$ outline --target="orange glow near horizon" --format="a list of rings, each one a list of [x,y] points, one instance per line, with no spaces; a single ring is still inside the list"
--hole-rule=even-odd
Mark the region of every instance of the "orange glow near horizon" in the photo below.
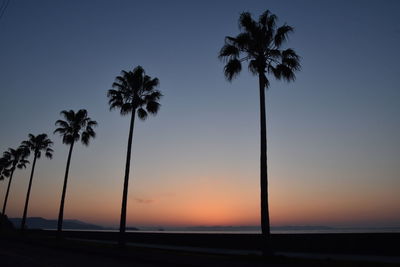
[[[162,173],[149,175],[155,176],[154,180],[137,178],[131,180],[128,202],[127,226],[238,226],[249,225],[256,226],[260,224],[259,187],[257,175],[244,173],[231,174],[223,171],[216,172],[218,178],[209,174],[211,170],[187,179],[188,169],[174,175]],[[327,187],[305,183],[300,179],[288,184],[287,179],[280,179],[273,177],[270,184],[270,217],[272,226],[283,225],[351,225],[367,223],[395,223],[399,221],[400,202],[394,188],[390,191],[367,185],[362,191],[356,191],[333,182]],[[121,197],[120,184],[111,182],[108,186],[92,184],[91,180],[80,180],[71,178],[67,196],[65,214],[65,219],[76,219],[91,223],[117,226],[119,222]],[[48,181],[38,178],[33,187],[28,217],[38,216],[50,219],[57,219],[60,192],[54,191],[45,192],[41,190]],[[8,208],[10,217],[21,217],[23,204],[25,180],[16,178]],[[153,181],[158,179],[157,175],[164,177],[162,186],[155,187]],[[238,178],[247,175],[252,178],[245,180]],[[51,185],[58,188],[60,180]],[[49,202],[49,198],[56,201]]]

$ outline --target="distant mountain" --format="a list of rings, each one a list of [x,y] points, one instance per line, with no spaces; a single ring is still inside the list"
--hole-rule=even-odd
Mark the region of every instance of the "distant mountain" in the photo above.
[[[57,229],[57,220],[50,220],[40,217],[29,217],[26,222],[29,229]],[[77,220],[64,220],[63,223],[63,229],[68,229],[91,230],[104,230],[104,227],[92,224],[87,223]],[[13,223],[16,228],[20,228],[21,220],[21,218],[10,218],[9,220]]]

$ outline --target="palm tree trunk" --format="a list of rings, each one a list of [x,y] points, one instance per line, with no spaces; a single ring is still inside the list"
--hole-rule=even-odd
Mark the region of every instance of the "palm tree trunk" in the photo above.
[[[66,168],[64,181],[62,193],[60,207],[58,220],[57,235],[60,239],[61,236],[62,226],[63,221],[64,205],[65,198],[67,185],[68,176],[70,164],[71,157],[74,144],[74,143],[75,142],[71,143],[67,160],[67,163]]]
[[[268,249],[270,240],[270,227],[268,197],[268,184],[267,161],[267,140],[266,117],[265,92],[265,78],[264,73],[260,73],[259,76],[260,103],[260,147],[261,152],[260,159],[260,176],[261,198],[261,221],[262,237]]]
[[[31,188],[34,172],[36,161],[37,156],[35,151],[34,160],[32,166],[32,167],[29,184],[26,199],[24,209],[23,216],[21,224],[21,230],[24,231],[25,227],[26,220],[28,207],[29,200]]]
[[[13,168],[10,175],[9,180],[9,181],[7,189],[5,198],[2,211],[2,215],[5,215],[6,208],[7,204],[8,198],[10,187],[12,181],[13,175],[15,168]]]
[[[121,247],[125,246],[125,240],[126,218],[127,201],[128,189],[129,175],[130,167],[131,151],[133,135],[135,116],[136,111],[135,108],[132,112],[131,117],[129,134],[126,161],[125,173],[123,189],[122,205],[121,210],[120,229],[119,240],[119,244]]]

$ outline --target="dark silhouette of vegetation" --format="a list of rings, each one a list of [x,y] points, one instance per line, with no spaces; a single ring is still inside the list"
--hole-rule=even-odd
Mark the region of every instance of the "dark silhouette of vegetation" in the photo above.
[[[162,96],[161,92],[155,89],[159,84],[159,80],[146,75],[144,70],[141,66],[137,66],[133,71],[122,71],[120,76],[117,76],[112,86],[113,88],[108,91],[107,95],[109,99],[110,110],[119,109],[121,115],[131,115],[128,142],[123,190],[120,225],[119,243],[121,247],[125,245],[126,215],[128,188],[131,152],[134,126],[136,112],[140,119],[145,120],[149,113],[154,115],[158,112],[160,105],[158,101]]]
[[[31,188],[36,162],[36,160],[40,158],[42,153],[43,152],[47,158],[51,159],[52,157],[53,151],[51,147],[53,143],[48,137],[45,133],[35,136],[29,133],[29,139],[21,144],[26,147],[28,152],[32,152],[34,157],[32,167],[28,188],[24,209],[21,225],[22,232],[25,228],[28,206]]]
[[[8,170],[7,168],[8,164],[8,160],[6,158],[2,157],[0,159],[0,181],[3,181],[7,176],[8,178]]]
[[[3,157],[0,158],[0,181],[2,181],[9,177],[10,175],[10,168],[11,162],[8,155],[7,156],[5,151],[3,154]]]
[[[240,15],[239,22],[239,27],[242,32],[235,37],[226,36],[225,43],[219,53],[219,58],[225,61],[224,73],[226,78],[230,81],[240,73],[242,68],[242,62],[247,61],[249,71],[253,74],[258,76],[259,80],[260,108],[260,144],[261,148],[260,165],[261,206],[261,219],[262,235],[265,239],[267,245],[269,248],[270,230],[270,226],[268,202],[268,184],[267,161],[267,144],[266,121],[265,94],[265,90],[269,88],[269,81],[266,75],[270,75],[278,80],[295,81],[295,72],[300,70],[300,58],[293,49],[288,49],[282,50],[282,46],[287,40],[288,34],[293,32],[293,28],[285,24],[277,29],[276,25],[277,17],[267,9],[256,22],[248,12],[244,12]]]
[[[7,215],[3,214],[0,214],[0,232],[1,234],[13,232],[15,229],[14,224],[8,219]]]
[[[5,197],[3,205],[2,214],[5,215],[8,198],[11,184],[14,172],[17,168],[21,169],[26,167],[29,162],[26,158],[29,154],[28,150],[25,146],[21,146],[16,149],[9,148],[8,151],[4,152],[2,157],[0,161],[0,167],[1,171],[0,175],[2,179],[8,176],[9,180]]]
[[[57,120],[55,125],[60,127],[53,132],[58,133],[62,136],[62,142],[65,144],[70,146],[68,156],[63,187],[61,199],[58,220],[57,231],[59,237],[61,236],[64,208],[64,204],[66,192],[68,176],[70,164],[71,157],[73,149],[74,143],[80,140],[84,146],[88,146],[90,139],[95,137],[96,135],[93,129],[93,127],[97,126],[97,122],[92,120],[88,116],[86,109],[81,109],[76,113],[72,110],[67,111],[65,110],[60,113],[64,118],[66,120]]]

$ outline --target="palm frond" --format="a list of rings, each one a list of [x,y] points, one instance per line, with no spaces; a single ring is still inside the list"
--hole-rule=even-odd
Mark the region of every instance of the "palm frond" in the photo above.
[[[163,96],[161,92],[157,90],[155,90],[153,91],[149,94],[144,96],[145,97],[141,100],[143,100],[143,104],[150,101],[156,101],[158,100]]]
[[[137,111],[138,116],[141,120],[145,121],[148,115],[148,114],[143,108],[139,108]]]
[[[249,32],[244,32],[239,34],[235,37],[231,37],[227,36],[225,39],[225,42],[232,45],[236,47],[242,52],[251,52],[251,48],[253,40]]]
[[[90,145],[89,144],[90,138],[90,134],[89,136],[88,132],[83,132],[81,136],[81,143],[86,146]]]
[[[130,103],[123,103],[120,108],[120,114],[122,115],[126,115],[130,113],[134,108],[132,104]]]
[[[278,49],[270,49],[269,51],[268,49],[268,53],[267,57],[270,57],[272,59],[277,59],[281,57],[282,55],[281,51]]]
[[[272,30],[273,32],[276,26],[277,16],[273,14],[268,10],[266,10],[259,18],[259,24],[263,26],[267,30],[271,31]]]
[[[236,59],[232,59],[228,61],[224,68],[224,74],[228,81],[232,81],[232,79],[236,77],[240,72],[242,67],[241,68],[241,64],[240,60]]]
[[[221,49],[219,53],[218,57],[220,60],[224,60],[226,61],[230,59],[237,58],[238,58],[240,53],[239,49],[235,46],[231,44],[225,44]]]
[[[239,28],[244,30],[252,34],[255,34],[257,30],[257,26],[256,22],[252,19],[251,14],[252,13],[246,12],[242,12],[239,19]]]
[[[143,86],[143,90],[148,92],[154,90],[159,84],[159,80],[158,78],[150,79],[152,78],[146,75],[144,78]]]
[[[153,115],[157,114],[157,113],[159,110],[161,105],[157,102],[155,101],[151,101],[146,104],[146,108],[147,112]]]
[[[73,135],[63,135],[62,138],[62,142],[67,145],[69,145],[73,143],[75,141]]]
[[[56,126],[59,126],[64,128],[68,128],[69,126],[69,124],[65,121],[61,120],[57,120],[55,123]]]
[[[289,82],[292,81],[294,81],[296,77],[295,78],[295,74],[293,70],[287,66],[283,64],[280,64],[276,66],[276,72],[279,74],[275,77],[278,79],[282,79]]]
[[[54,130],[53,134],[59,133],[61,135],[66,134],[64,133],[68,132],[68,129],[64,128],[56,128],[56,130]]]
[[[66,111],[68,110],[64,110],[60,112],[60,116],[61,115],[66,119],[64,120],[71,121],[75,118],[74,117],[75,114],[73,110]]]
[[[294,58],[283,58],[282,60],[282,64],[286,65],[289,68],[293,70],[298,70],[300,69],[300,65],[299,61]]]
[[[288,34],[294,31],[294,28],[285,24],[277,29],[276,34],[274,40],[275,46],[279,48],[287,39]]]
[[[95,127],[99,124],[95,121],[91,120],[89,120],[87,124],[87,125],[91,127]]]
[[[248,67],[250,72],[255,75],[259,74],[260,69],[262,69],[262,65],[261,67],[260,64],[259,60],[255,59],[251,60],[250,61]]]

